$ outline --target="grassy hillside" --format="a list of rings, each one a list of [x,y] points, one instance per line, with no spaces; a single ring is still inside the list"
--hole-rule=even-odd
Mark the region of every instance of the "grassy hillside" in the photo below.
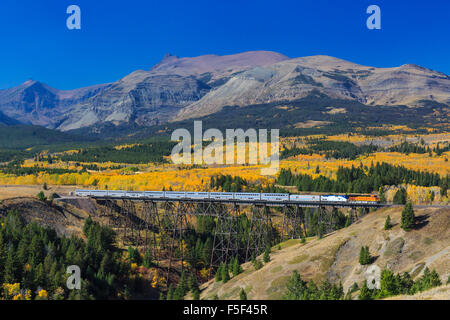
[[[205,284],[202,288],[201,298],[209,299],[217,294],[220,299],[239,299],[239,291],[244,288],[249,299],[280,299],[284,295],[286,283],[294,270],[298,271],[304,281],[313,280],[318,284],[327,279],[333,283],[342,282],[345,293],[355,282],[360,286],[365,279],[365,272],[369,266],[361,266],[358,261],[361,246],[369,246],[370,252],[375,259],[374,263],[382,269],[387,267],[395,273],[409,271],[414,280],[421,275],[426,266],[431,269],[435,268],[441,277],[442,283],[446,283],[449,275],[450,251],[449,243],[450,237],[448,231],[450,227],[450,210],[431,208],[416,210],[417,228],[407,233],[400,228],[401,208],[385,208],[369,214],[358,222],[347,228],[342,229],[319,240],[311,237],[305,244],[301,244],[299,240],[290,240],[281,244],[281,251],[276,247],[272,248],[271,261],[262,268],[256,271],[251,263],[244,264],[244,272],[225,284],[212,281]],[[394,227],[386,232],[383,228],[387,214],[391,216]],[[450,298],[448,289],[445,298]],[[353,296],[357,296],[359,292],[355,292]]]

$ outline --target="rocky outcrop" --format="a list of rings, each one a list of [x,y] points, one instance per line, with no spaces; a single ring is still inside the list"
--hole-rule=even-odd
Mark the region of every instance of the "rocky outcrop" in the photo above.
[[[200,100],[180,111],[174,120],[179,120],[203,116],[217,112],[224,106],[231,105],[243,106],[255,104],[298,99],[307,96],[313,89],[333,98],[355,100],[368,105],[399,105],[420,106],[422,100],[431,100],[450,105],[450,77],[444,74],[414,65],[406,65],[395,68],[376,68],[363,66],[327,56],[314,56],[287,60],[269,66],[257,67],[234,76],[216,90],[210,92]]]

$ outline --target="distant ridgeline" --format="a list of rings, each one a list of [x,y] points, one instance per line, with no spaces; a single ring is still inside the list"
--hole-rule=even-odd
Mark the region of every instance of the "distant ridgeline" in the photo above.
[[[108,162],[123,163],[138,164],[154,162],[160,163],[165,161],[163,157],[166,156],[170,156],[172,149],[176,143],[168,141],[157,141],[149,144],[128,146],[122,148],[108,147],[97,147],[82,149],[76,153],[66,154],[59,158],[63,161],[88,162]]]

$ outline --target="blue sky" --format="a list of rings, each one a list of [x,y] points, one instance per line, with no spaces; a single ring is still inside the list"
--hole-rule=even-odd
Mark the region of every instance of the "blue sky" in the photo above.
[[[412,62],[450,75],[450,1],[432,0],[338,0],[280,0],[276,1],[256,0],[207,0],[173,1],[131,0],[124,1],[100,0],[1,0],[0,5],[0,88],[13,87],[31,78],[41,81],[60,89],[70,89],[90,85],[115,81],[137,69],[148,69],[159,61],[165,53],[170,52],[181,57],[215,54],[223,55],[252,50],[270,50],[279,52],[291,57],[326,54],[366,65],[381,67],[390,67]],[[66,8],[73,3],[80,6],[82,14],[82,29],[69,31],[66,27]],[[367,30],[366,25],[366,9],[371,3],[381,7],[382,30]]]

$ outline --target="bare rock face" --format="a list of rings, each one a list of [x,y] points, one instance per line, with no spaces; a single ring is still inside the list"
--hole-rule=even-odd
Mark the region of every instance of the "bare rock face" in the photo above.
[[[360,65],[328,56],[315,56],[291,59],[279,53],[267,51],[255,51],[226,56],[208,55],[191,58],[182,58],[169,54],[149,70],[138,70],[114,83],[66,91],[61,91],[35,81],[28,81],[16,88],[0,90],[0,110],[8,119],[55,128],[64,131],[108,123],[147,126],[208,115],[218,112],[225,106],[233,105],[243,107],[254,104],[296,100],[306,96],[314,90],[333,98],[353,100],[369,105],[406,105],[419,108],[424,100],[429,100],[450,105],[450,77],[442,73],[411,64],[393,68],[377,68]]]
[[[175,114],[182,108],[198,100],[210,90],[209,86],[191,76],[169,75],[154,75],[148,72],[138,71],[115,83],[101,94],[93,97],[81,104],[73,106],[69,111],[70,115],[58,128],[64,131],[89,126],[99,122],[111,122],[117,124],[134,122],[139,125],[148,125],[157,124],[168,120],[171,115]]]
[[[58,90],[40,82],[32,80],[29,80],[19,86],[11,89],[0,90],[0,111],[10,118],[15,119],[21,123],[39,125],[51,128],[56,126],[61,116],[63,116],[69,107],[75,104],[101,92],[107,85],[100,85],[72,90],[64,91]]]
[[[101,122],[111,122],[115,124],[126,123],[132,123],[142,126],[154,125],[169,121],[184,108],[198,101],[215,87],[219,87],[235,74],[258,65],[272,64],[289,58],[277,53],[260,51],[262,52],[249,52],[227,56],[208,55],[192,58],[181,58],[168,54],[156,65],[148,71],[141,70],[134,72],[113,84],[102,93],[91,98],[81,104],[73,106],[68,112],[71,116],[61,123],[58,129],[65,131],[89,126]]]
[[[254,68],[234,76],[218,89],[210,92],[201,99],[181,111],[173,120],[177,120],[208,115],[219,111],[223,106],[230,105],[242,106],[286,100],[294,100],[307,96],[313,89],[333,98],[355,100],[367,105],[401,105],[420,106],[420,100],[431,100],[447,104],[450,102],[450,77],[444,74],[414,65],[406,65],[396,68],[376,68],[362,66],[338,59],[325,56],[314,56],[287,60],[272,65]]]

